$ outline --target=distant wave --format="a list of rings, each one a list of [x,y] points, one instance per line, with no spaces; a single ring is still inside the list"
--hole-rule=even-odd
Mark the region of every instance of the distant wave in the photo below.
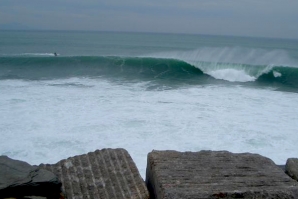
[[[119,78],[124,78],[128,80],[146,80],[144,81],[158,80],[175,81],[175,83],[183,83],[188,82],[200,84],[205,81],[218,80],[223,80],[231,82],[260,82],[270,84],[280,84],[296,88],[298,88],[298,68],[294,66],[278,65],[257,65],[233,63],[185,60],[170,58],[146,57],[136,57],[94,56],[52,57],[20,56],[18,57],[0,57],[0,79],[25,79],[30,80],[51,79],[75,77],[89,77],[94,78],[98,77]]]
[[[19,55],[28,56],[55,56],[55,54],[53,53],[24,53]]]
[[[12,54],[0,54],[0,57],[50,57],[55,56],[55,55],[54,51],[53,53],[48,52],[50,53],[28,53]],[[57,55],[59,55],[58,53]]]

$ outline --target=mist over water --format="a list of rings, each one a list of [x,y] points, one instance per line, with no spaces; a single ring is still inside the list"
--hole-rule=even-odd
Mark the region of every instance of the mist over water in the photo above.
[[[285,50],[277,49],[264,49],[258,48],[236,47],[203,47],[190,51],[178,51],[164,52],[152,54],[153,57],[168,58],[173,58],[195,62],[197,61],[221,63],[247,64],[250,65],[279,65],[290,66],[297,65],[297,61],[290,58],[288,54]]]
[[[136,163],[142,176],[145,177],[147,153],[153,150],[177,150],[181,151],[222,150],[257,153],[269,157],[277,164],[285,164],[288,157],[297,157],[298,125],[298,94],[297,50],[291,42],[282,41],[240,38],[233,40],[231,38],[181,35],[124,34],[103,35],[92,33],[68,33],[67,37],[56,32],[52,33],[10,33],[11,42],[4,41],[6,47],[0,47],[0,134],[2,142],[0,146],[0,154],[26,161],[32,164],[55,163],[61,159],[99,149],[121,147],[127,149]],[[24,42],[14,43],[14,35],[33,41],[36,37],[41,43],[33,42],[23,46]],[[47,42],[39,38],[52,38],[53,34],[55,42]],[[60,53],[56,58],[54,52]]]

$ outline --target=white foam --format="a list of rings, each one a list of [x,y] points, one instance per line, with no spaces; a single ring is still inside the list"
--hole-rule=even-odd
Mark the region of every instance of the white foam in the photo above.
[[[274,78],[275,77],[281,77],[282,75],[282,74],[276,71],[273,71]]]
[[[28,56],[55,56],[55,54],[53,53],[23,53],[19,55]],[[58,53],[57,55],[59,55]]]
[[[243,71],[242,70],[228,69],[220,69],[222,70],[217,70],[211,71],[206,74],[208,74],[217,79],[226,80],[232,82],[245,82],[254,81],[257,79],[254,77],[250,76]]]
[[[192,86],[181,89],[159,90],[147,90],[151,83],[114,83],[105,81],[101,79],[74,78],[63,80],[39,81],[0,80],[0,131],[1,139],[0,154],[27,161],[32,164],[47,163],[54,163],[64,158],[104,148],[114,148],[121,147],[127,149],[136,163],[142,176],[145,176],[147,153],[154,149],[158,150],[169,149],[182,151],[215,150],[228,150],[234,152],[247,152],[258,153],[273,159],[278,164],[285,164],[287,157],[297,157],[298,151],[297,145],[298,139],[297,131],[298,127],[298,108],[297,104],[298,98],[297,93],[287,93],[258,89],[253,89],[236,86]],[[78,84],[87,86],[56,86],[64,84]]]

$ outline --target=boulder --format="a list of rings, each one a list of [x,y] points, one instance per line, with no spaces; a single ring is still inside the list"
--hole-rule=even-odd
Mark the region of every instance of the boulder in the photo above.
[[[148,154],[146,177],[146,182],[152,196],[158,199],[175,199],[186,198],[190,199],[203,198],[278,198],[298,198],[298,183],[285,174],[283,170],[276,165],[272,160],[257,154],[243,153],[238,154],[225,151],[211,151],[189,152],[165,151],[153,151]]]
[[[286,163],[286,172],[289,176],[298,181],[298,158],[289,158]]]
[[[6,156],[0,156],[0,197],[3,198],[16,197],[31,196],[38,196],[55,197],[60,195],[61,190],[61,183],[58,179],[53,173],[43,169],[31,165],[25,162],[17,160],[14,160]]]

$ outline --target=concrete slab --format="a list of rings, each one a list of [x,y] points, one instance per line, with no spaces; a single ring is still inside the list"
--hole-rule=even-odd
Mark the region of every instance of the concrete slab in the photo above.
[[[40,167],[51,171],[58,176],[62,183],[62,191],[64,192],[67,199],[84,199],[88,198],[93,199],[105,199],[116,198],[123,199],[127,198],[132,199],[149,199],[149,194],[145,184],[139,173],[137,168],[131,157],[125,149],[104,149],[102,150],[96,150],[96,151],[62,160],[55,164],[42,164]]]
[[[152,151],[148,156],[146,179],[147,186],[151,191],[154,198],[161,199],[178,199],[185,198],[189,199],[216,198],[298,198],[298,183],[286,175],[282,169],[275,165],[273,161],[260,155],[246,153],[236,154],[225,151],[211,151],[189,152],[165,151]]]

